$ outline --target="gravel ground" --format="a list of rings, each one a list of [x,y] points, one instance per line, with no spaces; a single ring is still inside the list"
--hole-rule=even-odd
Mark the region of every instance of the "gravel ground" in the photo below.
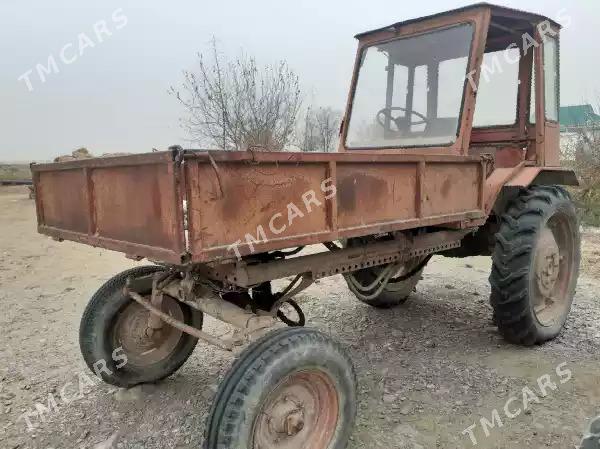
[[[539,347],[521,348],[504,343],[491,323],[488,286],[489,258],[447,259],[436,257],[430,262],[416,291],[405,305],[392,310],[376,310],[355,300],[340,276],[324,279],[300,296],[310,324],[343,341],[350,350],[359,376],[359,415],[349,449],[397,449],[468,448],[474,446],[463,430],[472,425],[478,448],[574,448],[589,417],[600,414],[600,386],[598,370],[600,340],[598,295],[600,250],[600,233],[589,231],[584,235],[584,267],[572,312],[564,332],[555,341]],[[0,448],[171,448],[200,447],[205,419],[215,388],[234,358],[201,343],[181,370],[162,383],[122,390],[92,381],[80,355],[78,345],[78,323],[89,296],[108,278],[136,264],[119,254],[68,242],[58,243],[35,233],[35,211],[23,188],[1,188],[0,193],[0,301],[4,311],[0,316]],[[58,404],[49,412],[31,418],[31,431],[22,413],[35,410],[36,402],[47,407],[49,394]],[[547,374],[557,387],[542,397],[537,378]],[[491,420],[495,409],[503,423],[484,432],[480,419]],[[531,391],[529,407],[523,408],[523,389]],[[522,412],[511,420],[503,410],[509,399],[508,413]]]

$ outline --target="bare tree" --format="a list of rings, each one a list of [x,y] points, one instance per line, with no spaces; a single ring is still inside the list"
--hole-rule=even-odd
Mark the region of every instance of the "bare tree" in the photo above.
[[[318,151],[318,143],[317,126],[314,112],[312,107],[308,107],[305,113],[303,122],[300,125],[301,129],[299,129],[299,146],[302,151],[309,152]]]
[[[334,151],[337,140],[339,135],[340,125],[342,117],[342,112],[334,110],[330,107],[325,108],[320,108],[316,115],[317,126],[320,143],[324,151]]]
[[[330,152],[335,150],[342,116],[341,112],[334,110],[330,107],[316,109],[309,107],[306,112],[304,121],[301,125],[299,147],[304,151],[310,152],[315,151]]]
[[[197,72],[184,71],[184,82],[180,90],[174,88],[170,90],[185,108],[187,114],[181,121],[182,126],[194,142],[202,145],[209,144],[225,150],[245,150],[254,147],[267,150],[282,150],[288,143],[294,131],[301,99],[298,77],[283,60],[276,65],[259,67],[254,58],[242,55],[231,61],[226,61],[220,52],[213,38],[209,59],[199,53]]]

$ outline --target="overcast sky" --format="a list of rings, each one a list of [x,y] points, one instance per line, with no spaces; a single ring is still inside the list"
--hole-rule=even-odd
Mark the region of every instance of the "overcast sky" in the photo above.
[[[2,57],[0,76],[0,160],[46,160],[84,145],[97,155],[106,152],[141,152],[176,144],[186,146],[185,135],[177,123],[183,110],[167,92],[170,85],[176,86],[182,82],[181,70],[194,68],[196,52],[206,50],[210,37],[215,36],[227,53],[235,55],[240,49],[266,63],[285,59],[300,76],[307,103],[344,109],[356,47],[354,34],[391,23],[463,6],[471,2],[456,0],[402,1],[394,0],[293,0],[210,1],[108,0],[99,1],[67,0],[2,0],[0,4],[0,53]],[[562,33],[562,104],[576,104],[600,94],[600,36],[600,0],[503,0],[501,4],[540,13],[553,18],[569,15],[573,23]],[[47,65],[50,54],[56,59],[58,73],[49,73],[42,84],[35,68],[37,64]],[[94,24],[103,20],[107,23],[99,38],[94,31]],[[60,58],[60,50],[71,63],[67,65]],[[80,38],[85,46],[79,55]],[[29,71],[29,87],[24,76]]]

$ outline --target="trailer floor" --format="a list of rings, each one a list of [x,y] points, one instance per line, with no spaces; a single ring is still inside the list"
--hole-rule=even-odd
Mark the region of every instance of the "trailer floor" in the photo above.
[[[354,300],[341,277],[324,279],[301,296],[310,323],[344,341],[350,349],[359,374],[359,418],[349,449],[469,448],[474,446],[462,430],[473,424],[478,448],[573,448],[588,418],[600,414],[600,325],[599,280],[600,234],[588,232],[584,238],[585,269],[580,280],[574,308],[564,333],[556,341],[536,348],[520,348],[504,343],[490,322],[491,310],[487,303],[489,258],[457,260],[435,257],[425,271],[425,277],[407,304],[392,310],[376,310]],[[0,448],[171,448],[200,447],[206,414],[217,384],[230,365],[232,356],[201,344],[179,372],[160,384],[121,390],[102,384],[89,385],[90,377],[78,350],[78,323],[88,298],[107,278],[135,264],[116,253],[66,242],[60,244],[36,233],[34,205],[27,197],[27,187],[0,187]],[[542,398],[536,378],[547,373],[558,388]],[[503,424],[490,429],[487,438],[480,424],[481,417],[490,421],[496,409]],[[29,431],[21,414],[36,411],[36,406],[51,409],[29,419],[35,430]],[[539,400],[523,410],[522,391],[527,386]],[[560,364],[572,372],[572,378],[561,385],[555,368]],[[513,419],[507,418],[503,407],[512,396],[508,411],[524,410]]]

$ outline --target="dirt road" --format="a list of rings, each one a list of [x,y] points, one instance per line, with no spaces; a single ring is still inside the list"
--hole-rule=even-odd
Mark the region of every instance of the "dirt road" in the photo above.
[[[310,324],[334,335],[349,347],[359,375],[359,418],[349,449],[446,449],[474,447],[466,429],[470,426],[478,448],[574,448],[589,417],[600,414],[600,317],[598,265],[600,257],[600,234],[587,232],[584,241],[585,266],[567,328],[557,340],[540,347],[522,348],[503,343],[490,321],[492,313],[487,301],[489,258],[454,260],[437,257],[428,265],[421,283],[407,304],[392,310],[376,310],[356,301],[340,277],[328,278],[310,288],[301,298]],[[89,296],[109,277],[135,264],[121,255],[68,242],[58,243],[36,234],[34,206],[23,188],[1,188],[0,195],[0,448],[170,448],[201,447],[205,416],[217,385],[233,358],[200,343],[191,358],[178,373],[160,384],[121,390],[91,381],[78,349],[78,323]],[[555,388],[547,387],[544,398],[537,379],[545,374]],[[481,419],[494,422],[495,427],[482,427]]]

